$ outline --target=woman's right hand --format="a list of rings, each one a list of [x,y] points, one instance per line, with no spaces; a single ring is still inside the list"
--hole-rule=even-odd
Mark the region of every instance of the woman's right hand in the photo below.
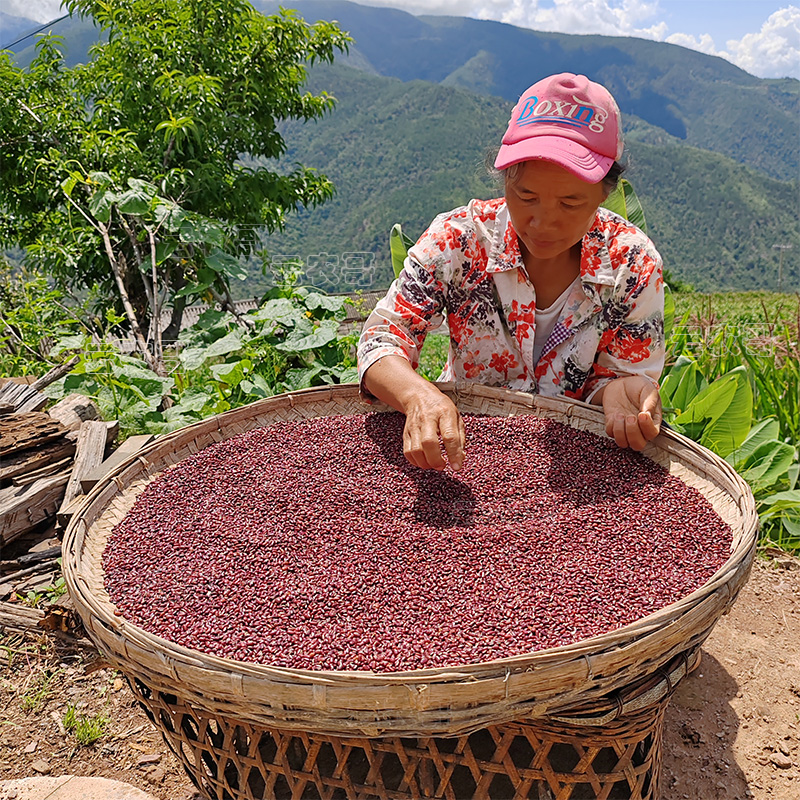
[[[406,418],[404,433],[404,455],[410,463],[422,469],[444,470],[448,463],[457,472],[463,464],[465,453],[465,430],[463,421],[454,403],[433,384],[417,374],[405,358],[394,355],[388,355],[374,363],[365,373],[363,383],[365,388],[377,398],[404,414]]]
[[[454,403],[435,386],[427,383],[432,391],[421,392],[419,397],[409,402],[405,409],[406,419],[403,438],[404,442],[404,455],[410,463],[422,469],[444,470],[448,462],[454,471],[458,471],[463,464],[465,451],[465,429],[463,421]],[[443,444],[446,458],[441,454]]]

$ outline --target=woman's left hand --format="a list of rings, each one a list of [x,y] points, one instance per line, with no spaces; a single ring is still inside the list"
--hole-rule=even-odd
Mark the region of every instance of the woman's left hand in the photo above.
[[[631,448],[637,451],[642,450],[648,441],[653,439],[659,434],[662,417],[662,407],[659,392],[655,384],[644,376],[629,376],[615,379],[602,388],[601,398],[595,398],[594,402],[601,401],[604,410],[606,434],[615,439],[618,446]]]

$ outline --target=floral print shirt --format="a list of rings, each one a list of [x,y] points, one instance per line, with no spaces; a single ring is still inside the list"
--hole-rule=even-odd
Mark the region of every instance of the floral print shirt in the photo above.
[[[599,208],[592,226],[581,242],[580,281],[575,283],[537,364],[533,360],[536,301],[534,289],[527,279],[518,241],[503,198],[488,201],[474,200],[463,207],[437,217],[409,252],[402,272],[365,322],[358,347],[359,377],[381,357],[392,354],[405,357],[416,370],[425,334],[439,326],[446,314],[450,335],[449,360],[439,380],[479,383],[554,396],[561,395],[588,401],[595,392],[617,376],[644,375],[657,383],[664,364],[664,296],[661,258],[650,240],[638,228],[606,209]]]

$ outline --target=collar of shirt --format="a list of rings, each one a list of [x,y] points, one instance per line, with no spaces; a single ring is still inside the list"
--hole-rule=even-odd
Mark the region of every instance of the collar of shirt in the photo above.
[[[581,281],[585,294],[596,302],[600,299],[598,285],[614,286],[616,281],[606,240],[605,228],[601,210],[598,210],[592,226],[582,239],[581,260]],[[511,223],[506,204],[503,202],[501,207],[497,209],[493,241],[486,268],[487,273],[503,272],[524,267],[520,251],[518,238]]]

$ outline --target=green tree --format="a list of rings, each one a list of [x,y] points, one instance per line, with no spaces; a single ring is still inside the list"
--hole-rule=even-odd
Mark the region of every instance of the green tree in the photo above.
[[[282,120],[320,118],[335,102],[325,90],[315,95],[303,89],[307,66],[319,61],[332,62],[336,50],[346,50],[350,38],[333,23],[321,21],[310,26],[288,9],[266,17],[241,0],[68,0],[63,4],[71,13],[94,18],[105,39],[91,49],[88,63],[66,68],[58,37],[42,36],[37,46],[37,55],[28,69],[16,68],[9,53],[0,54],[0,244],[21,244],[30,259],[66,287],[81,290],[96,286],[123,311],[149,368],[163,375],[162,340],[176,336],[188,299],[214,300],[231,309],[229,279],[246,277],[240,260],[259,248],[258,230],[280,230],[287,211],[319,204],[334,194],[328,178],[298,164],[289,173],[265,167],[266,159],[281,157],[287,147],[277,127]],[[173,316],[166,332],[159,330],[161,310],[171,306]]]

